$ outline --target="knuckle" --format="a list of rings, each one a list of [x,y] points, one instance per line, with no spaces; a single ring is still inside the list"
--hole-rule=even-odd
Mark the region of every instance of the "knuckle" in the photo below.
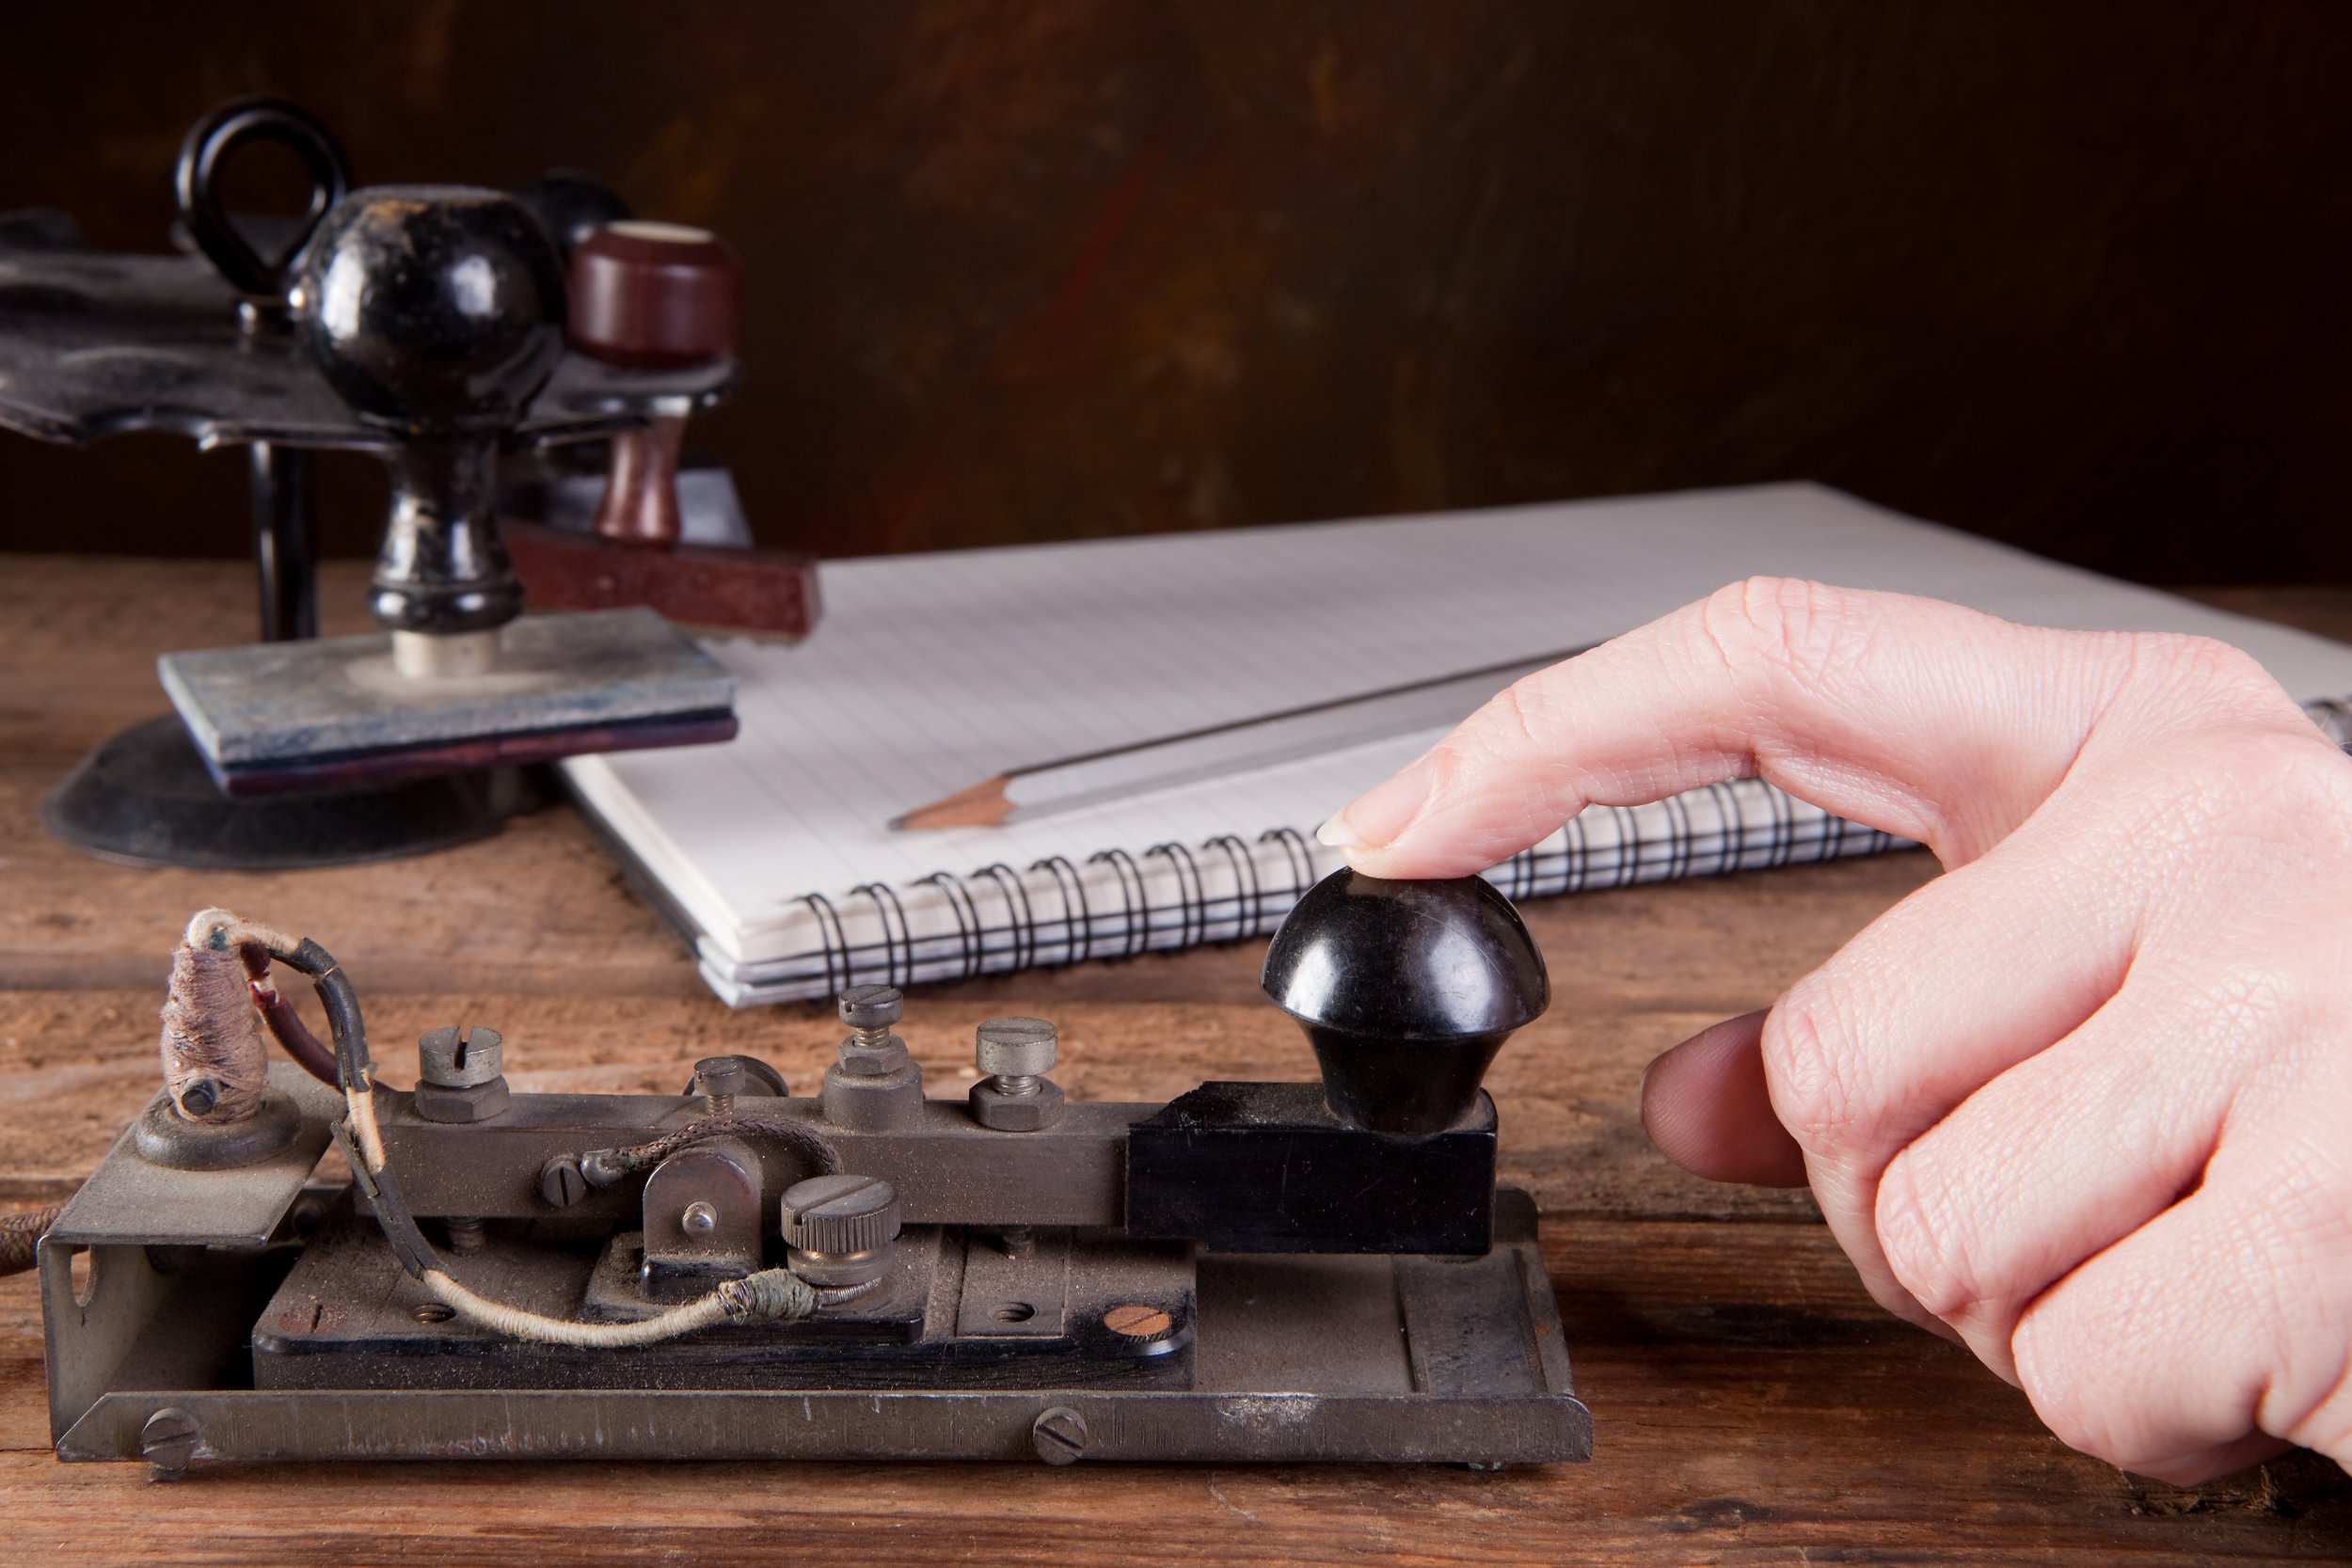
[[[1936,1178],[1931,1160],[1915,1145],[1896,1156],[1881,1179],[1873,1218],[1881,1248],[1895,1277],[1929,1313],[1949,1322],[1984,1301],[1984,1288],[1974,1261],[1973,1240],[1966,1215],[1957,1206],[1953,1187]]]
[[[2189,694],[2217,699],[2234,711],[2244,712],[2246,697],[2256,691],[2276,691],[2276,682],[2259,661],[2232,644],[2212,638],[2182,633],[2140,633],[2133,635],[2131,668],[2145,680],[2164,689],[2172,700]]]
[[[2233,800],[2250,802],[2274,800],[2283,807],[2340,810],[2352,800],[2352,768],[2345,768],[2343,754],[2317,733],[2264,729],[2250,734],[2239,733],[2218,736],[2200,762]]]
[[[1806,579],[1756,576],[1719,590],[1701,604],[1698,627],[1723,664],[1737,674],[1761,671],[1783,676],[1809,689],[1852,659],[1869,636],[1872,618],[1862,612],[1855,594]]]
[[[2119,1439],[2124,1422],[2116,1407],[2110,1350],[2092,1338],[2076,1332],[2070,1316],[2055,1309],[2060,1304],[2054,1293],[2027,1310],[2011,1338],[2011,1350],[2019,1384],[2044,1425],[2067,1447],[2117,1465],[2127,1465],[2132,1456]]]
[[[2174,1043],[2182,1070],[2190,1069],[2192,1057],[2205,1057],[2205,1071],[2224,1070],[2233,1064],[2259,1069],[2272,1042],[2296,1036],[2299,1024],[2312,1017],[2317,1000],[2310,995],[2304,978],[2288,967],[2264,959],[2234,959],[2220,956],[2184,990],[2187,1005],[2179,1011],[2185,1025]]]
[[[2310,728],[2300,709],[2260,662],[2237,647],[2212,638],[2177,633],[2109,634],[2122,652],[2108,714],[2141,733],[2178,734],[2184,730],[2201,731],[2218,739],[2243,741],[2265,730],[2284,738]]]
[[[2328,1262],[2352,1256],[2352,1176],[2343,1153],[2327,1130],[2314,1127],[2298,1135],[2301,1130],[2273,1131],[2274,1141],[2265,1154],[2262,1169],[2247,1186],[2262,1195],[2257,1216],[2239,1229],[2252,1256],[2249,1270],[2278,1286],[2280,1294],[2309,1290],[2315,1298],[2326,1294]]]
[[[2149,861],[2151,878],[2179,883],[2168,890],[2184,895],[2178,908],[2203,910],[2218,898],[2243,907],[2257,879],[2269,879],[2274,892],[2316,874],[2330,875],[2344,852],[2344,837],[2313,827],[2352,821],[2352,763],[2312,727],[2297,721],[2293,726],[2238,723],[2217,725],[2168,752],[2165,781],[2148,796],[2138,815],[2143,834],[2167,852]]]
[[[1760,1041],[1773,1107],[1792,1135],[1809,1151],[1832,1152],[1843,1146],[1859,1127],[1862,1108],[1857,1090],[1855,1037],[1832,979],[1819,971],[1793,986],[1769,1012]]]
[[[1472,731],[1471,741],[1485,751],[1534,754],[1544,752],[1556,744],[1559,726],[1541,684],[1533,677],[1522,677],[1489,700]]]

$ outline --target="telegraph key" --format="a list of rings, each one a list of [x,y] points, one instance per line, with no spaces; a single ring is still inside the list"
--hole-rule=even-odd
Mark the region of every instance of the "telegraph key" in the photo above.
[[[1058,1039],[1043,1020],[994,1019],[978,1029],[979,1083],[963,1098],[926,1099],[894,988],[853,984],[839,1002],[849,1033],[817,1093],[801,1098],[754,1057],[706,1058],[680,1096],[527,1095],[509,1088],[504,1043],[491,1028],[438,1029],[422,1039],[415,1090],[382,1086],[352,982],[322,947],[207,910],[190,924],[164,1016],[164,1087],[39,1245],[55,1447],[64,1460],[144,1459],[167,1473],[232,1461],[540,1457],[1462,1462],[1481,1465],[1584,1459],[1592,1447],[1525,1193],[1496,1186],[1497,1116],[1478,1081],[1504,1037],[1548,1003],[1543,961],[1509,905],[1485,881],[1392,883],[1343,871],[1310,891],[1272,942],[1264,985],[1312,1039],[1321,1083],[1208,1082],[1163,1105],[1069,1101],[1052,1079]],[[333,1038],[317,1042],[267,983],[272,960],[313,980]],[[331,1137],[349,1158],[350,1180],[320,1185],[312,1170]],[[264,1061],[273,1034],[294,1061]]]

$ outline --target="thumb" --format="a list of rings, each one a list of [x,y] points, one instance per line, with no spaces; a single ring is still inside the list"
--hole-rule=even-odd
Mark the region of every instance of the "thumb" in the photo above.
[[[1660,1150],[1680,1166],[1710,1180],[1776,1186],[1804,1186],[1808,1180],[1803,1150],[1774,1116],[1759,1044],[1767,1011],[1759,1010],[1715,1024],[1654,1059],[1645,1074],[1640,1096],[1643,1126]]]

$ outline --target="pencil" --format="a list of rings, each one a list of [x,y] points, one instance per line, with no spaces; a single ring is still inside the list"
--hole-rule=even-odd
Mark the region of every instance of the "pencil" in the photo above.
[[[896,831],[992,826],[1332,752],[1353,745],[1450,725],[1521,676],[1588,650],[1564,650],[1009,769],[903,814],[889,824]]]

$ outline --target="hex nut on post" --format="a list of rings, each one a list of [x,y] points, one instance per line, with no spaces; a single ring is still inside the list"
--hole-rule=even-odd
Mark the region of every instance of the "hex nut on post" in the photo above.
[[[1065,1098],[1062,1089],[1049,1080],[1036,1079],[1036,1088],[1025,1095],[1013,1096],[1004,1092],[1000,1080],[990,1078],[974,1084],[967,1100],[973,1118],[991,1130],[1010,1132],[1041,1132],[1057,1123],[1062,1118]]]
[[[412,1104],[418,1117],[438,1123],[462,1124],[488,1120],[507,1111],[512,1098],[502,1073],[502,1041],[498,1032],[481,1026],[462,1032],[453,1026],[431,1031],[419,1039],[420,1075]]]
[[[820,1109],[825,1120],[836,1126],[859,1132],[883,1132],[910,1127],[919,1119],[925,1103],[921,1069],[899,1047],[897,1067],[880,1073],[864,1070],[864,1064],[852,1064],[845,1051],[844,1059],[827,1068],[819,1093]]]
[[[896,1072],[909,1060],[904,1042],[890,1030],[903,1016],[903,995],[898,988],[884,985],[862,985],[849,988],[838,997],[837,1009],[840,1020],[852,1033],[840,1043],[839,1063],[843,1074],[854,1077],[884,1077]]]
[[[1088,1424],[1080,1413],[1066,1406],[1053,1406],[1040,1414],[1032,1425],[1032,1443],[1038,1457],[1049,1465],[1063,1465],[1073,1464],[1083,1457],[1089,1439]]]
[[[840,1042],[837,1061],[827,1069],[819,1093],[820,1108],[827,1121],[855,1131],[889,1131],[912,1125],[921,1115],[923,1101],[921,1069],[910,1056],[903,1040],[889,1030],[903,1015],[903,996],[897,987],[866,985],[849,988],[838,997],[838,1017],[853,1032]]]
[[[990,1019],[979,1025],[976,1035],[976,1062],[983,1077],[969,1092],[968,1101],[974,1118],[993,1131],[1038,1132],[1060,1120],[1064,1098],[1060,1088],[1043,1076],[1057,1060],[1057,1034],[1054,1025],[1043,1020],[1016,1016]]]

